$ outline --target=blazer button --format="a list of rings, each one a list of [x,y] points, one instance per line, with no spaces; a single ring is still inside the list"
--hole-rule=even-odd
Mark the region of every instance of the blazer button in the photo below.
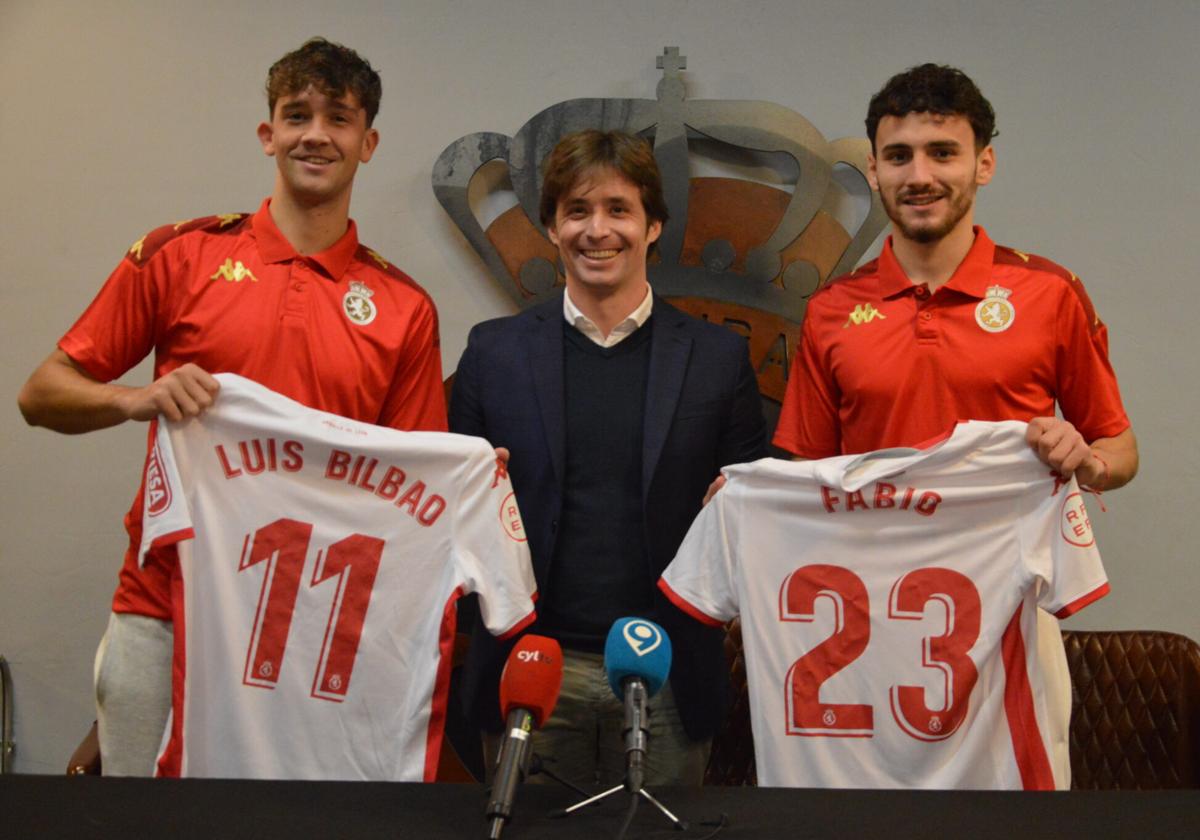
[[[550,524],[551,529],[552,531],[556,531],[557,529],[558,523],[557,519],[553,519]]]

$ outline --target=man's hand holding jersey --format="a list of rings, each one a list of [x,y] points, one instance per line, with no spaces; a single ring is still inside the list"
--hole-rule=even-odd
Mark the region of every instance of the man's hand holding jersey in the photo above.
[[[1096,439],[1090,445],[1070,422],[1056,417],[1039,417],[1031,420],[1027,428],[1026,439],[1041,460],[1065,478],[1074,475],[1081,486],[1100,491],[1115,489],[1127,483],[1136,475],[1138,461],[1136,440],[1130,428],[1113,437]]]
[[[28,424],[49,428],[62,433],[77,434],[115,426],[128,420],[147,421],[161,415],[172,421],[198,415],[212,405],[220,385],[207,371],[189,362],[143,387],[132,387],[99,381],[61,349],[55,349],[32,374],[18,397],[19,406]]]

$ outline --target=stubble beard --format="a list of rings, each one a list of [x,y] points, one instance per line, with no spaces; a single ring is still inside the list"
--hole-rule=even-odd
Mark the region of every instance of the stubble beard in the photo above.
[[[899,233],[906,239],[921,244],[929,244],[939,241],[952,232],[972,208],[976,191],[973,182],[966,189],[960,190],[949,187],[943,188],[944,198],[949,205],[947,214],[941,222],[910,224],[902,216],[900,204],[880,191],[880,195],[886,214]],[[904,201],[913,194],[904,194]],[[927,193],[916,193],[921,196]]]

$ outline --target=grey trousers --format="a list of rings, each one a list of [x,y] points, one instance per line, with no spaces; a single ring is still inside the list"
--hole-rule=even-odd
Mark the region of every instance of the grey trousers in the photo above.
[[[112,613],[96,654],[94,672],[99,740],[103,774],[107,776],[152,776],[168,720],[171,704],[173,630],[170,622],[128,613]]]

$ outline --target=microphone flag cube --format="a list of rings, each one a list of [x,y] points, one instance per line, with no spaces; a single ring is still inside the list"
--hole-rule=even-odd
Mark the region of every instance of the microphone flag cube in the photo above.
[[[627,677],[641,678],[646,685],[647,695],[652,697],[660,690],[670,671],[672,652],[670,640],[663,628],[652,621],[635,617],[627,617],[616,620],[610,630],[606,641],[604,657],[606,671],[610,686],[619,699],[623,697],[623,682]]]
[[[538,729],[552,713],[557,701],[562,682],[563,670],[561,647],[556,640],[535,634],[526,634],[516,643],[507,660],[501,676],[499,689],[501,712],[507,718],[512,709],[523,709],[529,711],[534,719],[533,726]]]

